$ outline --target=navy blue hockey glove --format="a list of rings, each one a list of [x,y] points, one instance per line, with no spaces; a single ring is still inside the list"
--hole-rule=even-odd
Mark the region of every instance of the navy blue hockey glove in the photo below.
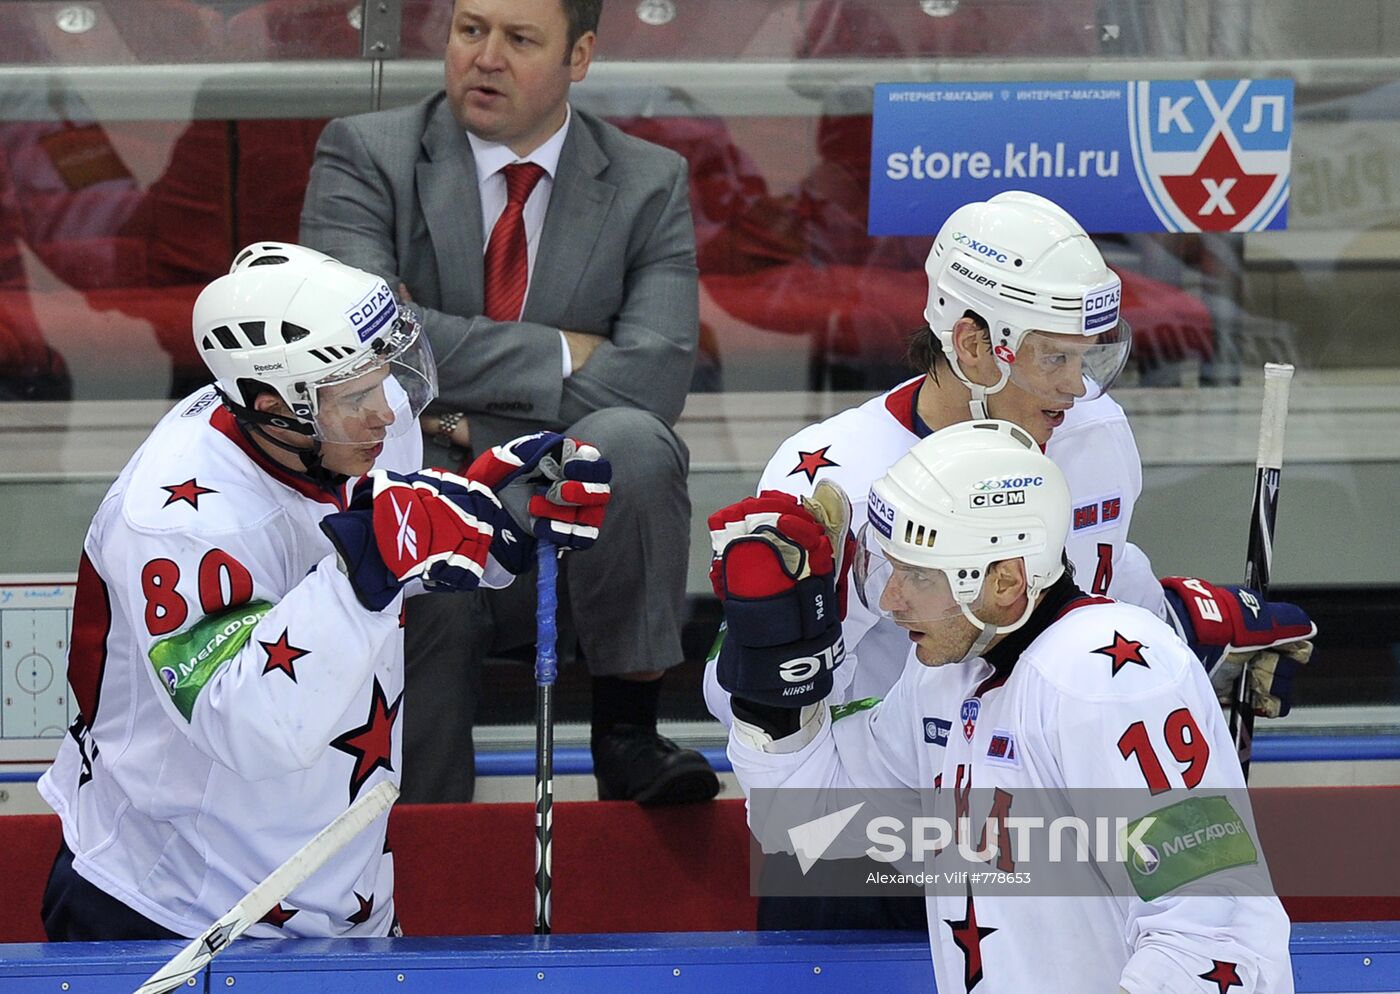
[[[476,458],[466,472],[469,477],[485,484],[498,493],[511,484],[545,488],[544,492],[532,495],[528,503],[529,525],[534,535],[564,549],[580,550],[590,547],[597,539],[611,493],[611,466],[596,447],[556,433],[544,432],[522,437],[493,448]]]
[[[1184,638],[1204,663],[1222,704],[1232,701],[1234,686],[1245,664],[1249,664],[1249,699],[1256,715],[1267,718],[1285,716],[1291,708],[1292,683],[1298,667],[1309,662],[1317,627],[1302,609],[1290,603],[1266,601],[1248,587],[1220,585],[1194,578],[1171,577],[1161,580],[1169,607]]]
[[[844,581],[849,504],[835,486],[822,493],[832,502],[804,501],[777,491],[768,491],[715,512],[708,519],[714,553],[710,581],[722,602],[726,627],[717,662],[717,681],[737,700],[793,710],[823,701],[833,690],[833,671],[844,659],[840,581]]]
[[[417,577],[428,590],[458,591],[475,589],[480,583],[488,557],[500,545],[521,546],[530,541],[528,535],[518,529],[490,489],[437,470],[405,475],[376,469],[357,484],[348,509],[322,518],[321,526],[336,549],[343,568],[362,606],[380,612],[392,602],[404,583]]]

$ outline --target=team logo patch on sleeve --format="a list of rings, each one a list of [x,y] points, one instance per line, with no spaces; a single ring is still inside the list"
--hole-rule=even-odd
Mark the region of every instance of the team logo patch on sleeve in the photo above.
[[[925,743],[946,747],[952,725],[951,721],[934,717],[926,717],[922,719]]]
[[[840,465],[828,457],[828,453],[831,446],[827,445],[810,452],[798,450],[799,462],[787,475],[791,476],[800,473],[806,475],[809,483],[813,483],[820,470],[830,467],[836,467]]]
[[[1114,525],[1122,516],[1122,494],[1116,492],[1075,506],[1072,515],[1072,530],[1078,532],[1089,531]]]
[[[1014,734],[1008,730],[1000,729],[994,729],[986,755],[989,763],[1020,769],[1021,764]]]

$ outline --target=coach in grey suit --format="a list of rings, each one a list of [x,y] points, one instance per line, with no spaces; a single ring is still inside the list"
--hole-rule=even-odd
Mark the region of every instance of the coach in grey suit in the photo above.
[[[567,105],[569,85],[582,79],[590,64],[601,0],[456,0],[446,56],[446,90],[408,107],[331,121],[319,140],[301,221],[301,241],[345,262],[383,275],[418,305],[438,364],[440,405],[424,421],[428,464],[456,466],[464,456],[530,431],[552,429],[595,443],[614,464],[614,496],[598,543],[584,555],[566,557],[561,574],[561,632],[572,632],[593,676],[593,752],[601,797],[664,803],[713,798],[719,783],[703,757],[655,734],[660,675],[681,660],[680,632],[689,531],[688,453],[673,430],[688,388],[698,336],[698,283],[685,161]],[[509,591],[410,600],[407,624],[404,800],[459,801],[471,796],[471,744],[480,656],[492,641],[499,650],[533,642],[533,578],[523,576]],[[493,171],[513,161],[535,161],[546,171],[523,207],[529,237],[530,277],[519,321],[495,321],[484,316],[483,253],[506,200],[504,175]]]

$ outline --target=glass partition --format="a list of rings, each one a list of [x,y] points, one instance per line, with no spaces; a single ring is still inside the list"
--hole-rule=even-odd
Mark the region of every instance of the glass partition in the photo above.
[[[574,102],[687,157],[701,273],[701,356],[681,432],[692,449],[691,591],[696,609],[691,654],[700,657],[717,618],[705,578],[704,513],[751,490],[772,449],[798,427],[900,382],[907,335],[921,323],[929,238],[868,236],[872,90],[876,83],[1289,77],[1296,83],[1289,229],[1248,235],[1094,233],[1125,285],[1124,312],[1137,333],[1131,365],[1113,393],[1131,414],[1146,472],[1134,533],[1161,573],[1185,572],[1230,581],[1241,571],[1263,361],[1297,364],[1275,578],[1325,622],[1323,639],[1300,696],[1316,704],[1393,703],[1400,642],[1400,522],[1390,497],[1400,486],[1400,280],[1400,0],[1351,0],[1343,6],[1275,0],[606,0],[596,63]],[[385,58],[363,58],[365,9],[359,0],[3,0],[0,20],[0,504],[64,508],[36,528],[6,529],[0,573],[72,575],[85,521],[100,493],[168,402],[206,381],[187,326],[194,297],[250,239],[293,239],[316,138],[328,117],[414,102],[439,87],[450,5],[444,0],[394,0]],[[691,686],[677,713],[702,714]]]

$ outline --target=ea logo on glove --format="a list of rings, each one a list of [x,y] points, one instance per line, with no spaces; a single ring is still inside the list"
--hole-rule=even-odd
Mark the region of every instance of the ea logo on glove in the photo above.
[[[844,639],[839,637],[834,644],[819,655],[794,658],[779,665],[779,673],[784,682],[798,684],[812,681],[825,669],[835,669],[844,658]],[[785,697],[803,688],[789,688],[784,691]]]

